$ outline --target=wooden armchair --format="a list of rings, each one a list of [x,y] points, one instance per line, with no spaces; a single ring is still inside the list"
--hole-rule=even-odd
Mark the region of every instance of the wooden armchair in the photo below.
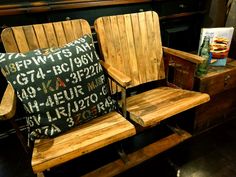
[[[182,71],[181,82],[176,79],[170,79],[185,88],[191,89],[193,84],[193,78],[196,66],[202,62],[202,58],[198,56],[184,52],[168,48],[162,46],[159,23],[159,19],[157,13],[150,11],[145,12],[105,17],[98,18],[95,22],[95,27],[98,37],[101,54],[106,64],[115,68],[126,75],[131,78],[131,83],[127,88],[131,88],[148,83],[154,88],[147,91],[126,98],[123,105],[123,112],[125,116],[128,111],[129,117],[135,122],[144,127],[153,126],[165,119],[209,101],[209,95],[207,94],[181,89],[175,84],[175,88],[168,86],[170,85],[174,86],[174,84],[170,84],[168,80],[164,86],[158,87],[154,81],[159,81],[164,80],[170,71],[169,66],[174,67],[174,72],[178,73],[179,78]],[[187,81],[186,85],[183,81]]]
[[[131,136],[136,133],[134,126],[118,113],[114,111],[103,116],[86,123],[78,127],[73,128],[72,130],[57,137],[48,139],[37,139],[34,143],[32,155],[32,167],[34,172],[39,176],[43,175],[43,171],[88,153]],[[2,33],[2,39],[6,52],[25,52],[39,48],[45,48],[61,46],[78,38],[85,34],[91,34],[90,26],[85,20],[79,19],[78,20],[74,20],[59,22],[14,27],[5,29]],[[5,94],[4,98],[1,103],[0,111],[0,115],[9,118],[13,116],[15,112],[15,94],[10,84]],[[118,77],[118,79],[123,79]]]
[[[142,131],[154,126],[162,125],[171,120],[170,118],[193,108],[206,102],[210,99],[208,94],[198,92],[190,91],[193,87],[194,75],[197,65],[204,61],[201,57],[181,51],[168,48],[162,46],[159,23],[159,19],[157,13],[150,11],[137,13],[112,16],[107,16],[99,18],[95,21],[95,28],[97,35],[101,54],[105,64],[109,68],[115,68],[131,79],[130,85],[120,84],[122,99],[121,106],[125,117],[136,125],[137,131]],[[128,166],[140,163],[145,160],[176,145],[192,136],[191,134],[177,127],[169,126],[167,123],[167,127],[173,130],[173,134],[164,137],[134,153],[129,155],[130,162]],[[122,167],[118,165],[114,168],[122,170],[129,167]],[[104,170],[110,168],[107,165]]]

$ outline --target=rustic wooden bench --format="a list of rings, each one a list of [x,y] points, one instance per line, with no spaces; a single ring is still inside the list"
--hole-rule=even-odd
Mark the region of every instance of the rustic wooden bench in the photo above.
[[[119,114],[115,112],[110,113],[100,118],[96,119],[53,139],[43,139],[35,141],[32,159],[32,166],[35,173],[41,175],[44,170],[48,169],[112,143],[134,136],[137,130],[127,119],[131,119],[135,125],[137,123],[144,127],[152,127],[172,116],[195,107],[209,101],[209,95],[178,88],[166,87],[171,85],[168,81],[166,85],[130,97],[126,97],[128,90],[148,82],[159,80],[164,80],[168,72],[168,67],[164,68],[164,62],[163,58],[165,55],[166,66],[172,65],[178,67],[186,64],[187,69],[180,69],[183,74],[183,80],[186,81],[186,74],[190,78],[188,82],[180,82],[178,79],[174,81],[184,88],[192,89],[194,71],[197,65],[202,62],[202,58],[194,55],[161,46],[158,16],[152,12],[141,13],[99,18],[94,25],[97,32],[101,49],[102,55],[105,61],[101,63],[108,74],[116,84],[111,84],[113,92],[121,91],[121,102],[123,113],[127,120]],[[7,52],[25,52],[31,49],[58,46],[62,45],[86,33],[91,33],[89,26],[84,20],[73,20],[71,21],[7,28],[2,35],[4,46]],[[170,148],[191,137],[191,134],[183,130],[172,127],[173,133],[163,138],[136,151],[127,154],[126,161],[118,159],[100,168],[85,175],[86,176],[114,176]],[[57,40],[56,36],[64,36]],[[35,44],[35,39],[41,39]],[[120,86],[117,90],[116,83]],[[26,40],[28,38],[33,40]]]

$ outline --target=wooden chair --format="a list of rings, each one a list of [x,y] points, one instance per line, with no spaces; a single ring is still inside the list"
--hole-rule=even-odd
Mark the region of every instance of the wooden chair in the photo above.
[[[49,139],[39,139],[35,141],[32,154],[32,167],[34,172],[41,176],[43,171],[93,151],[136,134],[134,126],[118,113],[114,111],[113,112],[86,123],[69,131],[57,137]],[[2,39],[6,52],[25,52],[39,48],[57,47],[61,46],[78,38],[85,34],[91,34],[90,26],[85,20],[80,19],[74,20],[50,23],[6,28],[2,33]],[[0,115],[11,118],[14,115],[16,106],[15,105],[15,94],[13,88],[9,85],[5,94],[6,95],[1,103]]]
[[[208,94],[198,92],[190,91],[193,87],[194,75],[197,65],[204,61],[201,57],[181,51],[168,48],[162,46],[159,22],[159,18],[156,12],[150,11],[138,13],[100,17],[95,22],[95,30],[97,34],[100,51],[106,67],[112,69],[117,69],[126,76],[126,80],[131,79],[130,84],[119,82],[122,99],[121,106],[123,111],[123,115],[132,121],[136,126],[137,130],[145,130],[158,124],[168,121],[170,117],[182,113],[206,102],[210,99]],[[182,141],[187,139],[192,136],[188,132],[172,127],[170,127],[175,133],[161,139],[152,144],[148,145],[135,153],[128,155],[131,162],[129,162],[130,167],[138,164],[147,159],[174,146]],[[103,168],[103,170],[114,168],[122,170],[129,167],[117,166],[111,164]]]

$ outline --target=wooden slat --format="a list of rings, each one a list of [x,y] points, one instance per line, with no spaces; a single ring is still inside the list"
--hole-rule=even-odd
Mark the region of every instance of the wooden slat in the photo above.
[[[184,111],[206,102],[210,99],[208,94],[204,94],[197,92],[189,91],[180,89],[176,89],[167,87],[161,87],[127,98],[127,109],[130,113],[130,118],[144,127],[154,125],[165,119]]]
[[[65,45],[67,42],[65,35],[65,33],[61,22],[55,22],[54,21],[53,26],[55,30],[56,37],[58,42],[58,45],[61,46]]]
[[[45,35],[46,31],[44,29],[42,24],[35,24],[37,25],[33,25],[34,30],[36,35],[36,37],[38,41],[39,47],[42,48],[49,48],[49,44],[47,40],[46,33]]]
[[[112,30],[111,29],[111,25],[110,18],[103,18],[102,20],[101,18],[100,24],[104,27],[103,36],[99,36],[99,39],[102,39],[104,37],[104,44],[108,44],[107,45],[103,45],[103,43],[101,43],[101,47],[105,50],[103,50],[103,55],[104,59],[110,58],[106,62],[112,66],[117,66],[117,62],[115,53],[116,51],[113,41],[115,40],[113,36]],[[120,70],[120,68],[117,69]]]
[[[128,158],[129,162],[125,163],[120,159],[114,161],[102,167],[83,176],[84,177],[101,177],[105,176],[108,177],[112,177],[125,171],[135,166],[140,164],[145,161],[171,148],[187,139],[191,137],[192,136],[188,133],[183,131],[183,134],[180,135],[175,133],[168,136],[164,138],[142,148],[130,154],[128,154]]]
[[[144,59],[144,56],[142,48],[143,46],[141,38],[141,33],[140,29],[139,18],[137,14],[131,14],[131,18],[133,31],[134,42],[136,58],[138,66],[139,79],[139,83],[145,83],[146,81],[146,63],[148,59],[146,61],[146,56]]]
[[[159,20],[159,17],[157,13],[152,13],[152,15],[147,12],[148,16],[147,18],[150,20],[152,17],[154,32],[153,37],[154,35],[154,39],[153,39],[155,43],[154,42],[155,50],[155,58],[157,65],[157,78],[162,79],[166,78],[165,77],[165,72],[164,65],[163,54],[162,47],[161,36]],[[157,39],[159,40],[156,40]]]
[[[145,14],[145,23],[147,24],[148,28],[144,29],[148,32],[146,32],[146,37],[149,42],[150,40],[150,45],[147,45],[147,49],[149,52],[147,53],[147,57],[150,58],[150,59],[152,63],[148,63],[149,70],[148,71],[147,75],[149,75],[148,80],[154,80],[158,79],[156,72],[158,69],[157,64],[158,66],[157,61],[158,61],[155,56],[155,52],[158,51],[157,45],[155,45],[156,41],[157,40],[151,40],[153,39],[154,31],[154,27],[155,29],[153,22],[152,14],[153,13],[149,12]],[[144,26],[146,25],[141,25]]]
[[[22,53],[25,52],[29,51],[29,48],[27,40],[25,36],[25,35],[24,31],[22,27],[16,27],[12,28],[13,30],[13,32],[15,39],[16,42],[20,53],[21,51]]]
[[[54,28],[52,24],[53,23],[45,23],[44,25],[43,23],[43,27],[46,35],[46,38],[50,48],[53,47],[58,47],[58,43],[55,33]]]
[[[85,20],[82,19],[78,20],[71,20],[71,23],[73,30],[75,38],[77,38],[81,37],[86,34],[92,34],[91,29],[89,23]]]
[[[1,36],[1,38],[5,49],[7,53],[8,52],[19,52],[19,50],[14,36],[13,32],[11,28],[6,28],[2,31]]]
[[[128,60],[127,62],[128,66],[133,66],[129,68],[130,72],[130,75],[129,75],[132,79],[132,85],[138,85],[139,83],[138,65],[136,56],[135,52],[134,39],[132,34],[133,32],[132,28],[132,24],[131,19],[129,15],[124,15],[125,23],[126,38],[127,38],[129,54],[127,60]]]
[[[73,32],[72,26],[70,21],[63,21],[62,23],[64,30],[67,42],[70,42],[74,40],[75,38],[75,36]]]
[[[119,114],[115,112],[112,112],[108,114],[97,119],[95,119],[74,129],[70,132],[52,139],[47,139],[36,141],[33,152],[32,161],[32,165],[34,172],[39,172],[77,157],[83,155],[100,148],[123,139],[131,136],[135,134],[135,127]]]
[[[29,49],[30,50],[34,50],[39,48],[38,40],[37,39],[33,28],[30,24],[29,26],[24,26],[23,28],[28,45]]]
[[[124,61],[122,59],[122,54],[123,52],[121,47],[122,43],[121,45],[122,40],[119,32],[119,27],[122,28],[122,24],[118,24],[118,17],[114,16],[112,16],[108,19],[110,19],[111,30],[110,28],[109,32],[112,32],[112,37],[113,35],[112,39],[114,39],[110,42],[113,42],[114,48],[115,49],[113,54],[111,55],[114,55],[114,60],[116,60],[116,67],[120,69],[119,70],[123,73],[125,73],[125,69],[123,69],[127,66],[124,66]],[[114,42],[115,40],[115,44]]]
[[[138,16],[140,32],[139,36],[141,37],[141,42],[140,40],[139,44],[141,44],[140,49],[137,50],[141,50],[142,55],[140,58],[142,62],[141,61],[141,65],[145,70],[144,72],[146,77],[145,82],[153,81],[152,77],[150,76],[155,75],[156,75],[157,68],[153,71],[155,72],[149,72],[151,71],[150,68],[155,64],[151,61],[152,59],[150,55],[154,49],[155,46],[151,45],[151,42],[154,40],[149,38],[148,39],[147,32],[148,34],[147,29],[150,27],[147,27],[146,19],[145,14],[148,15],[145,13],[139,13]],[[150,62],[146,62],[146,60],[150,60]],[[145,68],[149,68],[148,70]],[[148,42],[149,40],[150,42]],[[138,42],[136,43],[138,44]],[[154,79],[156,79],[155,77]],[[148,17],[147,18],[148,20]],[[143,67],[144,66],[146,67]]]

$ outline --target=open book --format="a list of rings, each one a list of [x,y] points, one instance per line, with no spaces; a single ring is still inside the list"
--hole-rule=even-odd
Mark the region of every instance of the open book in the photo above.
[[[200,47],[202,44],[205,35],[210,37],[210,52],[211,54],[210,65],[217,66],[225,66],[227,61],[227,57],[229,52],[231,40],[233,35],[234,29],[233,27],[220,27],[218,28],[202,28],[201,31],[199,45],[198,52],[199,54],[200,48]]]

